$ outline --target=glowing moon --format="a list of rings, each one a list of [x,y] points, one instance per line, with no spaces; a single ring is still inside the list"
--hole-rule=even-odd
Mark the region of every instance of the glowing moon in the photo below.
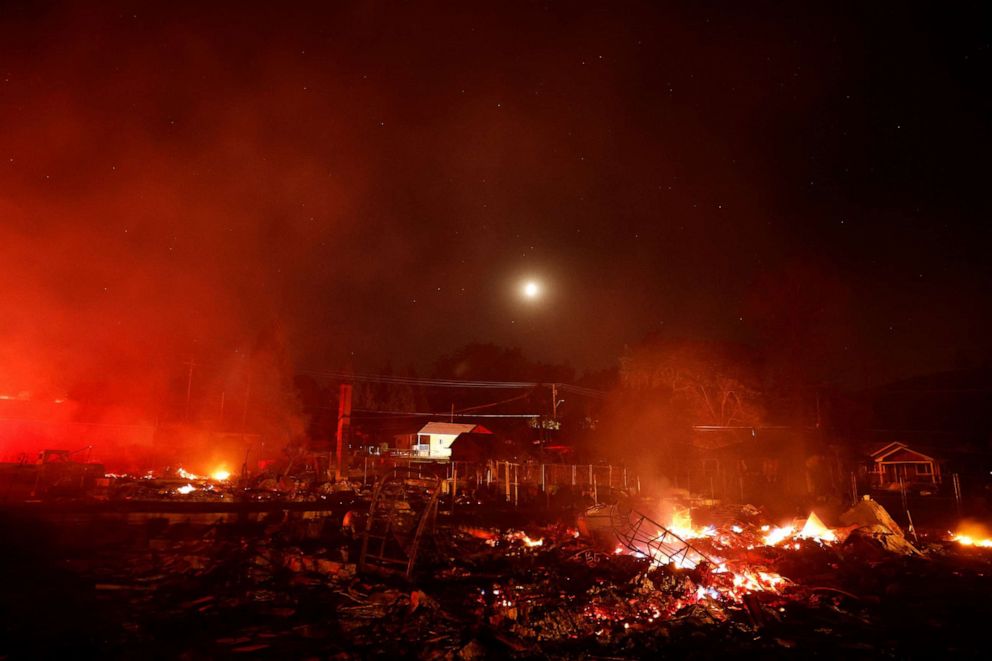
[[[533,281],[527,281],[523,286],[522,291],[523,295],[527,298],[532,299],[536,298],[540,293],[540,287],[538,283]]]

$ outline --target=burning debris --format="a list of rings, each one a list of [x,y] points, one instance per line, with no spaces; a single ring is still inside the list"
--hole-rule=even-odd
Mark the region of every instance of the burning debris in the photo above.
[[[115,478],[108,507],[139,486],[178,507],[189,504],[204,508],[232,507],[229,515],[147,514],[140,537],[121,519],[95,517],[78,523],[83,529],[62,532],[62,566],[72,570],[77,599],[87,600],[92,652],[111,644],[130,655],[145,650],[172,655],[223,655],[255,652],[281,656],[320,655],[350,658],[377,656],[432,658],[534,657],[571,658],[582,654],[635,659],[665,651],[707,655],[726,651],[760,653],[801,646],[828,654],[867,653],[900,654],[912,648],[901,618],[937,618],[948,631],[959,630],[931,589],[935,584],[966,594],[991,587],[992,555],[980,555],[983,544],[963,534],[913,547],[879,504],[865,500],[839,518],[849,524],[831,528],[816,512],[798,521],[773,524],[752,507],[673,507],[663,523],[639,511],[635,499],[589,508],[571,526],[561,512],[524,526],[492,525],[493,504],[451,510],[434,481],[398,474],[378,481],[374,491],[354,483],[349,490],[327,490],[316,484],[266,502],[254,487],[178,470],[166,477]],[[44,648],[46,637],[21,617],[4,621],[5,654]],[[29,584],[14,582],[14,594],[32,595]]]
[[[514,508],[503,490],[456,491],[444,476],[401,469],[355,481],[330,482],[304,460],[253,475],[233,476],[224,465],[193,471],[183,467],[135,475],[105,475],[83,500],[21,504],[35,518],[56,517],[62,569],[72,572],[79,598],[90,602],[95,640],[109,640],[129,654],[159,648],[164,631],[195,631],[194,635],[169,637],[172,655],[263,652],[272,655],[417,656],[422,658],[535,657],[571,658],[581,654],[639,658],[664,650],[703,654],[732,650],[764,653],[782,648],[811,646],[838,654],[864,649],[892,652],[892,610],[918,577],[967,576],[981,586],[991,558],[982,555],[988,535],[975,526],[962,526],[950,540],[912,542],[880,504],[867,498],[837,517],[814,511],[792,521],[770,520],[760,509],[669,495],[662,504],[609,489],[610,503],[524,510]],[[5,639],[41,646],[32,624],[12,618]],[[66,507],[79,518],[67,529]]]

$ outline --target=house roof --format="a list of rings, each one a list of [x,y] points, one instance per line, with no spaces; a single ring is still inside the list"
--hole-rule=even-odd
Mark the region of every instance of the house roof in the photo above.
[[[873,458],[877,458],[878,456],[887,454],[897,449],[903,449],[907,447],[905,444],[898,442],[891,442],[869,454]]]
[[[886,445],[871,454],[872,459],[877,463],[888,462],[934,462],[933,458],[924,454],[910,449],[904,443],[894,442]]]
[[[457,423],[429,422],[424,427],[419,430],[419,434],[457,435],[465,433],[472,433],[491,434],[492,432],[483,426],[472,423]]]

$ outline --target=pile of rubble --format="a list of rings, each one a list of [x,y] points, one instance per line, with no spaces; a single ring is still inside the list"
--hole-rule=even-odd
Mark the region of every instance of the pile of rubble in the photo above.
[[[992,553],[946,541],[911,541],[877,504],[867,500],[841,518],[841,527],[829,528],[813,516],[789,526],[772,526],[754,509],[740,508],[721,525],[678,528],[676,535],[698,552],[700,561],[680,564],[615,543],[609,546],[567,524],[508,529],[461,525],[441,516],[432,535],[425,536],[413,577],[358,572],[360,532],[332,515],[315,519],[285,513],[250,522],[200,526],[146,522],[139,530],[124,523],[90,522],[45,562],[34,557],[38,574],[58,575],[63,594],[58,596],[12,575],[5,600],[65,599],[76,605],[85,627],[35,617],[49,602],[21,612],[6,607],[0,629],[1,655],[45,654],[68,635],[78,636],[66,649],[173,656],[223,656],[253,653],[280,657],[316,655],[340,658],[393,657],[439,659],[507,658],[639,658],[659,653],[705,656],[728,651],[762,653],[799,647],[823,654],[904,655],[936,640],[949,649],[967,650],[977,633],[963,626],[956,610],[984,613],[992,574]]]

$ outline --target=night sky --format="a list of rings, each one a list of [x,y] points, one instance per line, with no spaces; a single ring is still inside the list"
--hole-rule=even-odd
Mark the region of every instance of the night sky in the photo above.
[[[928,10],[905,3],[685,3],[545,2],[244,4],[246,3],[8,3],[0,14],[0,389],[57,390],[98,374],[142,375],[180,371],[186,359],[218,363],[249,350],[262,331],[277,334],[296,369],[427,367],[439,356],[473,340],[521,347],[532,359],[568,362],[580,370],[614,366],[621,351],[651,333],[739,341],[772,348],[785,341],[809,347],[811,378],[861,385],[990,359],[989,177],[992,22],[982,3],[934,3]],[[528,302],[518,292],[527,277],[541,281],[545,295]]]

